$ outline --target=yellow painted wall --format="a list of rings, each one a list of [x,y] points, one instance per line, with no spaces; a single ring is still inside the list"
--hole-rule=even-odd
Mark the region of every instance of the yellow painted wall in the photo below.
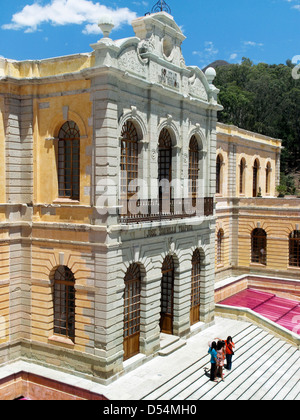
[[[235,197],[253,197],[253,169],[254,161],[258,159],[260,166],[258,177],[259,178],[258,185],[261,189],[262,196],[268,196],[272,197],[277,196],[276,189],[276,152],[280,152],[281,142],[282,141],[254,133],[232,126],[218,123],[217,128],[217,151],[216,156],[221,155],[223,162],[221,170],[222,174],[221,189],[219,196],[227,197],[231,195],[228,190],[230,179],[230,171],[235,171],[235,177],[236,181],[235,188]],[[246,163],[245,176],[245,183],[244,194],[240,194],[240,163],[243,157]],[[229,148],[229,144],[234,144],[236,148],[236,164],[235,168],[230,169]],[[266,169],[268,162],[271,164],[270,185],[269,193],[266,192]]]
[[[0,203],[5,203],[6,201],[5,180],[5,137],[4,116],[4,99],[1,95],[0,98]],[[0,213],[0,221],[1,219],[1,211]]]
[[[223,266],[217,266],[217,254],[216,257],[216,264],[217,282],[227,275],[221,271],[231,269],[230,262],[230,258],[231,254],[238,250],[238,256],[236,266],[233,268],[240,274],[260,271],[259,272],[266,276],[282,276],[300,279],[300,268],[289,266],[289,234],[295,230],[299,230],[300,222],[300,214],[299,199],[265,198],[257,198],[247,199],[241,199],[229,200],[226,207],[227,200],[223,199],[217,205],[216,242],[216,254],[217,252],[217,233],[220,226],[224,231],[224,261]],[[258,227],[264,229],[267,235],[267,265],[262,265],[251,262],[251,234],[254,229]],[[237,237],[232,235],[230,229],[236,224]]]
[[[90,187],[90,175],[87,174],[91,163],[91,157],[86,154],[87,147],[92,145],[92,128],[89,127],[88,120],[91,116],[92,108],[88,92],[82,94],[51,97],[48,97],[40,101],[36,99],[34,102],[34,172],[35,176],[34,195],[34,203],[52,203],[56,200],[63,201],[58,199],[57,153],[58,140],[48,140],[52,138],[57,138],[61,126],[68,120],[73,120],[79,127],[81,136],[80,143],[80,204],[85,205],[90,205],[90,196],[85,193],[85,187]],[[87,88],[88,82],[78,82],[76,86],[72,86],[78,90]],[[57,90],[67,91],[71,87],[59,84]],[[64,107],[68,107],[67,119],[64,118],[63,111]],[[45,85],[42,90],[48,90]],[[42,108],[45,103],[48,108]]]
[[[95,59],[94,57],[94,53],[88,53],[86,54],[77,54],[68,56],[58,57],[42,60],[32,60],[20,61],[1,59],[1,76],[7,76],[19,79],[26,78],[35,78],[48,77],[75,72],[94,66]]]
[[[93,328],[93,321],[94,295],[90,292],[91,280],[91,271],[86,262],[82,257],[82,252],[91,253],[91,250],[89,246],[81,248],[81,246],[62,244],[55,246],[43,241],[43,236],[49,240],[52,237],[56,239],[63,238],[67,241],[76,240],[84,241],[88,243],[88,237],[86,233],[80,233],[72,231],[57,231],[53,230],[35,229],[34,234],[36,239],[40,238],[39,242],[35,241],[32,250],[32,339],[41,342],[60,346],[64,345],[75,350],[85,352],[93,352],[91,341],[87,331],[88,327]],[[61,263],[69,267],[73,273],[76,281],[76,299],[75,303],[76,307],[75,316],[75,344],[71,345],[62,341],[59,342],[52,339],[53,335],[53,284],[51,279],[54,274],[55,270]],[[61,261],[61,254],[63,254],[63,261]]]

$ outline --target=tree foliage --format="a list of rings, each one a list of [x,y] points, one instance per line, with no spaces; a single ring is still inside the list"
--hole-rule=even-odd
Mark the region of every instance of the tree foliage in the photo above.
[[[261,63],[254,65],[249,58],[243,58],[242,63],[216,67],[217,76],[214,83],[220,90],[219,101],[225,109],[219,113],[219,121],[228,124],[233,124],[245,129],[276,138],[282,139],[284,148],[282,152],[282,170],[286,173],[293,171],[300,171],[300,80],[292,77],[293,65],[289,59],[286,64],[272,65]]]

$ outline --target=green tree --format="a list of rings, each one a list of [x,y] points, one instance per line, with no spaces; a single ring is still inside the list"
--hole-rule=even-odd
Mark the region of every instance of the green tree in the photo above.
[[[214,83],[220,90],[219,101],[225,109],[219,113],[219,122],[236,125],[242,128],[276,138],[280,138],[283,142],[282,162],[282,169],[285,174],[291,171],[300,171],[300,80],[292,78],[292,71],[294,64],[288,59],[286,64],[272,65],[261,63],[254,65],[250,59],[243,57],[241,64],[236,64],[221,66],[216,69],[217,75]]]

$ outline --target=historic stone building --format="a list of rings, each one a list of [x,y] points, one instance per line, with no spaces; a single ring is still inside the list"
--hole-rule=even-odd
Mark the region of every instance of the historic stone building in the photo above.
[[[186,338],[214,323],[215,303],[255,281],[259,287],[280,292],[291,290],[290,294],[299,298],[300,234],[299,200],[278,199],[275,186],[279,183],[281,141],[217,123],[217,91],[213,84],[215,72],[211,67],[204,74],[198,67],[186,66],[181,50],[184,35],[171,16],[163,11],[136,19],[132,24],[135,36],[115,41],[109,37],[112,27],[109,22],[102,22],[103,39],[92,45],[93,52],[38,61],[17,62],[0,58],[0,232],[1,236],[0,313],[0,366],[20,359],[105,383],[131,367],[159,353],[167,337]]]
[[[216,302],[250,286],[260,289],[273,292],[279,295],[300,300],[300,199],[295,197],[279,198],[276,189],[280,179],[280,165],[281,141],[276,139],[249,132],[236,127],[217,123],[216,181],[216,251],[215,255],[216,273]]]
[[[181,51],[181,45],[185,37],[170,15],[162,11],[132,21],[135,36],[115,41],[109,38],[111,27],[106,21],[101,26],[105,37],[92,46],[94,52],[45,60],[18,62],[0,59],[1,225],[1,334],[0,363],[4,364],[20,358],[65,371],[90,375],[101,382],[123,370],[123,362],[137,354],[154,355],[160,348],[161,333],[184,337],[212,323],[214,316],[214,271],[215,221],[213,198],[215,191],[216,150],[217,90],[213,85],[214,72],[211,68],[204,74],[196,67],[186,67]]]

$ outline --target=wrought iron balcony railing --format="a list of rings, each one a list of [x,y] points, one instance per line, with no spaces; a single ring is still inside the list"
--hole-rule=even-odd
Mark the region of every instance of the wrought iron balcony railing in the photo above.
[[[199,217],[207,217],[213,215],[214,209],[214,201],[212,197],[205,197],[203,198],[181,199],[144,199],[131,201],[130,199],[121,199],[119,213],[121,223],[127,224],[144,222],[149,221],[154,221],[178,219],[189,218],[198,216]]]

